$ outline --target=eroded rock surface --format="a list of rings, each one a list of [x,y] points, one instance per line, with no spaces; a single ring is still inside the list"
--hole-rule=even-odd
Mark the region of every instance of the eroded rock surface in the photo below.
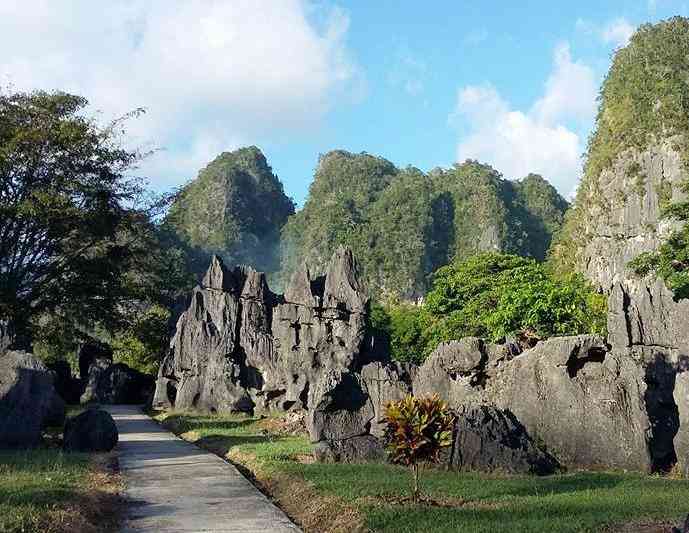
[[[575,336],[549,339],[516,356],[511,355],[508,346],[486,344],[477,339],[465,339],[459,343],[440,346],[418,370],[413,389],[416,396],[437,392],[455,408],[460,409],[465,406],[491,405],[511,412],[534,439],[545,444],[547,448],[563,465],[584,467],[601,466],[647,470],[649,466],[646,437],[650,426],[643,399],[646,389],[642,367],[629,358],[610,352],[604,339],[594,336]],[[467,352],[473,349],[476,353],[472,358]]]
[[[317,405],[322,397],[333,392],[343,376],[357,370],[366,334],[365,321],[368,299],[359,281],[357,269],[350,251],[341,247],[334,255],[325,276],[314,277],[305,266],[295,273],[283,296],[271,293],[263,274],[246,267],[227,269],[218,258],[214,258],[200,286],[194,289],[189,307],[179,319],[169,355],[161,366],[155,397],[155,405],[162,406],[173,404],[180,409],[194,407],[211,411],[237,411],[305,409]]]
[[[41,361],[30,353],[18,351],[9,351],[0,356],[0,447],[21,447],[37,445],[41,439],[41,430],[47,425],[59,425],[64,421],[65,405],[53,387],[53,376]]]
[[[90,365],[85,389],[80,399],[82,404],[94,403],[99,404],[144,404],[148,403],[153,392],[154,386],[154,379],[150,376],[139,372],[122,363],[114,363],[108,358],[97,358]]]
[[[554,473],[559,467],[557,460],[539,448],[523,426],[512,413],[488,405],[462,407],[458,410],[450,459],[450,467],[460,471],[493,471],[497,472],[546,475]]]

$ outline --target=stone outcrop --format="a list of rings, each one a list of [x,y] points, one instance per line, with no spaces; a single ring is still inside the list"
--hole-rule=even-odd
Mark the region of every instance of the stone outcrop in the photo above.
[[[650,426],[643,399],[646,391],[643,369],[631,359],[611,352],[603,339],[593,336],[554,338],[540,342],[533,348],[515,356],[508,345],[491,345],[477,339],[467,339],[439,347],[418,370],[413,386],[414,395],[422,395],[437,392],[455,408],[471,405],[490,405],[512,412],[534,439],[546,445],[548,451],[564,465],[581,467],[598,466],[646,470],[650,468],[646,437]]]
[[[73,376],[69,362],[65,360],[59,360],[52,363],[47,364],[47,368],[53,373],[55,389],[61,398],[68,404],[79,404],[81,395],[83,392],[83,384],[82,380]]]
[[[0,447],[17,447],[36,446],[41,440],[41,430],[48,425],[60,425],[64,420],[65,404],[57,394],[53,385],[53,376],[47,369],[43,363],[30,353],[17,351],[9,351],[0,356]]]
[[[629,149],[619,155],[609,168],[604,169],[599,176],[590,176],[580,189],[577,199],[578,215],[576,233],[582,236],[577,249],[577,266],[596,285],[609,294],[608,341],[615,353],[641,365],[645,383],[644,402],[648,415],[651,434],[649,438],[653,470],[665,471],[677,464],[682,471],[689,472],[689,424],[681,422],[689,419],[689,398],[686,387],[687,361],[689,357],[689,301],[676,301],[663,282],[652,275],[640,280],[629,268],[629,262],[643,252],[655,250],[677,226],[677,222],[662,218],[663,206],[686,198],[681,186],[687,179],[687,173],[677,146],[681,144],[679,136],[652,141],[644,149]]]
[[[113,360],[113,353],[112,349],[109,345],[94,339],[90,339],[82,344],[79,348],[77,355],[79,366],[79,377],[83,380],[87,380],[88,378],[90,367],[96,359],[104,359]]]
[[[111,415],[106,411],[98,409],[89,409],[74,417],[67,419],[64,431],[63,447],[66,452],[109,452],[117,445],[119,435],[116,425]]]
[[[246,267],[227,269],[218,258],[214,258],[200,286],[194,289],[189,307],[179,318],[169,354],[161,366],[154,398],[154,406],[174,405],[179,408],[197,408],[217,412],[303,409],[317,405],[323,396],[333,392],[342,376],[358,369],[366,335],[365,318],[368,300],[358,278],[358,273],[351,252],[341,247],[334,255],[325,277],[312,276],[305,266],[295,273],[283,296],[270,292],[263,274]]]
[[[547,475],[556,472],[559,467],[557,460],[537,447],[524,427],[511,412],[498,409],[494,407],[481,405],[482,406],[466,406],[458,409],[454,435],[454,440],[450,455],[449,464],[452,468],[461,471],[482,471],[510,473]]]
[[[90,365],[85,389],[80,399],[81,404],[95,403],[100,404],[149,404],[155,386],[154,379],[150,376],[139,372],[122,363],[113,363],[110,359],[102,358],[97,358]]]

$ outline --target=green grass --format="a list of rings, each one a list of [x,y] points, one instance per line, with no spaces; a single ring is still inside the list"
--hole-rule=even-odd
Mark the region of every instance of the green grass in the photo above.
[[[221,454],[236,458],[244,454],[254,458],[243,465],[250,469],[275,474],[287,474],[307,482],[320,494],[336,496],[356,509],[371,530],[379,532],[491,532],[505,530],[512,532],[596,532],[606,527],[632,522],[666,521],[677,522],[689,511],[689,481],[619,472],[581,472],[545,477],[517,476],[495,476],[449,472],[437,469],[427,470],[422,477],[422,486],[426,495],[447,507],[390,503],[409,495],[410,474],[404,468],[382,464],[351,465],[339,464],[307,464],[294,460],[311,451],[306,436],[279,436],[266,431],[266,421],[234,415],[218,415],[214,416],[173,413],[157,417],[178,434],[194,431],[198,443]]]
[[[71,503],[84,486],[91,467],[89,456],[84,454],[66,454],[54,449],[36,449],[19,451],[0,451],[0,531],[8,533],[14,532],[45,531],[54,511],[62,505]]]

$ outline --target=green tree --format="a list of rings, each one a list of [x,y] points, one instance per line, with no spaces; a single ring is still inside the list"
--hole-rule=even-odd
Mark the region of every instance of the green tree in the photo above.
[[[395,303],[375,309],[372,320],[379,331],[383,331],[389,343],[392,357],[397,360],[420,363],[442,342],[469,336],[481,337],[497,343],[511,336],[524,347],[529,347],[539,340],[554,336],[593,333],[604,334],[606,325],[606,297],[598,293],[579,275],[571,275],[565,278],[554,276],[546,265],[531,259],[508,254],[486,253],[473,256],[465,261],[456,261],[440,269],[435,273],[432,290],[428,293],[422,306]]]
[[[82,97],[61,93],[0,93],[0,316],[13,325],[16,334],[26,343],[30,337],[29,324],[38,325],[38,317],[57,316],[70,324],[99,322],[115,324],[120,316],[118,307],[125,293],[124,274],[131,266],[132,250],[125,236],[137,221],[137,214],[142,214],[142,181],[127,174],[143,154],[121,148],[117,140],[123,120],[117,120],[103,128],[84,116],[87,101]]]

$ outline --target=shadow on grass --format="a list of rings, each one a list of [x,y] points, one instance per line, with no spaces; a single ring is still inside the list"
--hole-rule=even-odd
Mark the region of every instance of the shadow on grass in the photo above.
[[[250,427],[256,423],[256,419],[250,418],[235,420],[230,420],[220,419],[211,415],[190,417],[189,415],[182,414],[178,415],[171,415],[165,418],[163,424],[168,427],[176,431],[182,432],[203,430],[204,432],[216,430],[219,431],[234,431]]]

